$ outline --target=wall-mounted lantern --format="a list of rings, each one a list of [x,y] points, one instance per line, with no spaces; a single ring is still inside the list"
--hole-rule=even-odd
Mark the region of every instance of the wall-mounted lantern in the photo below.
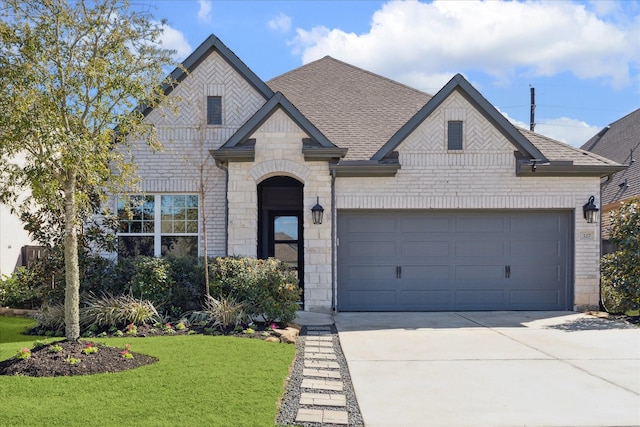
[[[594,200],[596,199],[592,195],[588,200],[588,201],[583,207],[583,211],[584,217],[587,223],[596,223],[598,215],[599,208],[595,205]]]
[[[323,218],[324,209],[319,203],[319,197],[317,197],[317,203],[311,209],[312,214],[313,224],[322,224]]]

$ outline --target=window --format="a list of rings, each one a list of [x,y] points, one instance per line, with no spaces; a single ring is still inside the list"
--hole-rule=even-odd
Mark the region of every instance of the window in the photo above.
[[[128,198],[119,198],[117,208],[119,220],[118,245],[118,257],[127,257],[139,255],[154,256],[164,256],[168,255],[198,257],[198,195],[133,195]]]
[[[461,121],[448,121],[448,150],[463,150],[463,126],[462,128],[463,122]]]
[[[207,125],[222,125],[222,111],[221,96],[208,96],[207,99]]]

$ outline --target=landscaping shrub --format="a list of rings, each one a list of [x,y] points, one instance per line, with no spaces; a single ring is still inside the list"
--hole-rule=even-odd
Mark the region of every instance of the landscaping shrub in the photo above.
[[[112,326],[120,328],[130,324],[137,325],[159,322],[161,319],[153,304],[150,301],[140,300],[127,295],[114,296],[106,294],[99,296],[90,293],[83,301],[83,306],[80,310],[80,321],[83,328],[90,328],[93,324],[95,328],[102,328]]]
[[[237,301],[242,303],[250,319],[255,320],[261,316],[266,323],[278,320],[285,323],[293,320],[297,309],[300,292],[294,273],[282,262],[273,258],[262,260],[250,258],[226,257],[228,258],[215,258],[211,264],[212,270],[210,275],[212,294],[216,296],[232,297]]]
[[[242,323],[246,323],[248,319],[247,315],[242,304],[229,297],[225,297],[215,298],[208,295],[205,297],[204,310],[207,316],[207,322],[206,326],[219,328],[221,330],[227,330],[235,328]]]
[[[627,311],[640,309],[640,198],[634,198],[611,213],[611,220],[610,239],[616,246],[618,250],[602,257],[601,264],[602,302],[606,310],[613,313],[623,313]]]
[[[31,271],[21,267],[13,275],[0,278],[0,306],[8,306],[14,308],[34,309],[39,307],[42,303],[43,299],[43,288],[36,283],[31,277],[32,273]]]
[[[203,258],[194,259],[190,257],[168,257],[166,258],[170,265],[170,273],[173,283],[172,287],[170,313],[181,314],[187,311],[199,310],[203,304],[205,291],[204,274],[204,265]]]
[[[44,304],[36,314],[35,317],[37,323],[35,328],[44,331],[52,332],[55,335],[63,335],[65,327],[64,318],[64,304]]]

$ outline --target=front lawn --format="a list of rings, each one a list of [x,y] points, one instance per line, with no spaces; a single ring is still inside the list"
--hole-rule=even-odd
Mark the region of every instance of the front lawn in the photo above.
[[[123,372],[82,376],[43,378],[0,376],[0,425],[85,426],[89,425],[184,426],[196,425],[219,426],[275,426],[277,403],[284,391],[284,382],[295,355],[295,346],[267,342],[256,339],[217,336],[189,335],[177,336],[139,337],[92,339],[93,342],[119,347],[131,344],[131,351],[158,357],[158,363]],[[22,347],[32,347],[37,337],[18,334],[26,327],[33,326],[33,320],[0,317],[0,361],[11,357]]]

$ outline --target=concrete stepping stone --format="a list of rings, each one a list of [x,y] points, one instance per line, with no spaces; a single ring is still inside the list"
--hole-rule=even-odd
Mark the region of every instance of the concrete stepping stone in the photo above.
[[[323,342],[332,342],[333,340],[333,336],[325,336],[320,335],[316,336],[307,336],[306,339],[307,342],[311,341],[316,342],[320,341]]]
[[[307,341],[304,343],[308,346],[321,347],[333,348],[333,342],[331,341]]]
[[[331,424],[348,425],[348,413],[345,411],[335,411],[323,409],[306,409],[302,408],[298,410],[295,422],[305,422],[322,423]]]
[[[312,353],[323,353],[325,354],[334,353],[333,347],[316,347],[310,346],[312,347],[305,347],[305,355],[307,352]]]
[[[346,396],[343,394],[335,394],[313,393],[301,393],[300,404],[302,405],[323,406],[340,407],[346,407]]]
[[[341,375],[339,371],[331,370],[316,369],[308,368],[303,368],[303,377],[317,377],[324,378],[341,379]]]
[[[315,389],[319,390],[340,391],[344,391],[344,384],[340,381],[333,380],[329,379],[313,379],[303,378],[301,385],[302,388]]]
[[[305,351],[304,359],[307,360],[311,359],[322,360],[337,360],[335,353],[306,353]]]
[[[338,369],[340,368],[338,363],[333,361],[327,360],[309,360],[305,359],[304,362],[304,367],[307,368],[314,368],[319,369],[317,368],[334,369]]]

